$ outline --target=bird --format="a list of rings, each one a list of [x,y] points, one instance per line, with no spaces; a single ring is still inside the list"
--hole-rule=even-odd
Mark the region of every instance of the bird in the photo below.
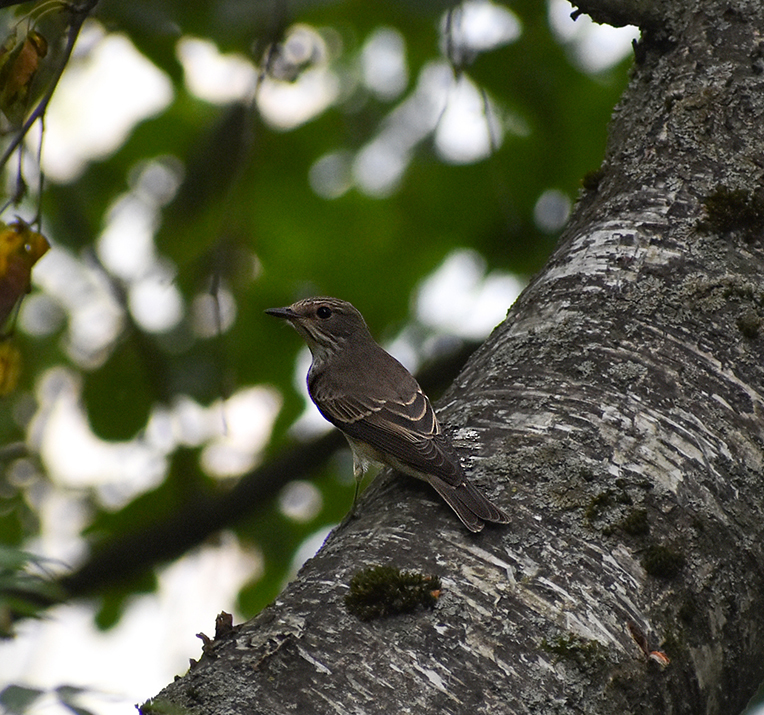
[[[479,533],[487,521],[506,525],[510,520],[508,514],[489,500],[467,478],[455,451],[442,429],[430,401],[409,371],[374,340],[361,313],[349,302],[329,297],[313,297],[298,301],[287,307],[266,309],[267,314],[287,321],[303,337],[313,356],[307,376],[308,393],[322,416],[341,431],[349,443],[353,456],[357,497],[359,483],[370,463],[384,465],[429,483],[446,502],[470,531]]]

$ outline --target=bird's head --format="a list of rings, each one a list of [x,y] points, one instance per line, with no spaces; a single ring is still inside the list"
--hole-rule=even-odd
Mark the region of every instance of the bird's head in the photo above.
[[[360,312],[348,302],[328,297],[314,297],[298,301],[287,307],[270,309],[264,311],[270,315],[287,320],[304,338],[315,360],[321,361],[327,356],[342,350],[349,339],[370,338],[368,328]]]

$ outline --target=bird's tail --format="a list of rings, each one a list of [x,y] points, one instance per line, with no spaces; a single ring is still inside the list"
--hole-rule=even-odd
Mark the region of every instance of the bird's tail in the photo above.
[[[510,523],[510,518],[508,514],[487,499],[473,484],[466,480],[455,486],[450,484],[436,476],[428,475],[428,481],[453,510],[468,529],[474,532],[478,532],[482,530],[486,521],[498,523]]]

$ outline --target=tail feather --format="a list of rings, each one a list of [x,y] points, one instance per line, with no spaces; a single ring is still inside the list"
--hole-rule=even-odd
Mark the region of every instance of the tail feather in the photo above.
[[[428,476],[429,482],[454,511],[467,528],[474,532],[478,532],[483,529],[485,521],[500,523],[510,523],[510,517],[501,509],[488,500],[473,484],[466,480],[455,486],[449,484],[436,476]]]

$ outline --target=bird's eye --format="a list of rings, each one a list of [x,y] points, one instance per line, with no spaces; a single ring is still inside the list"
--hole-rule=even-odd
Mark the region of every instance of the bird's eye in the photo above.
[[[322,319],[328,319],[332,314],[332,310],[328,306],[322,305],[316,311],[317,316]]]

